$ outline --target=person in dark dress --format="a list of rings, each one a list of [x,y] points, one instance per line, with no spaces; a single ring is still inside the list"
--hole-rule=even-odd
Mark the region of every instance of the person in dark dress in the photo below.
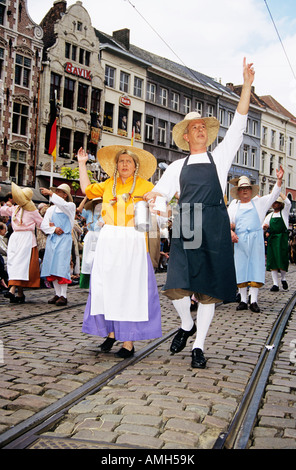
[[[222,301],[228,302],[236,300],[236,281],[229,219],[224,201],[224,194],[227,182],[227,175],[233,160],[241,144],[246,126],[252,85],[255,73],[252,64],[247,64],[244,57],[243,66],[243,74],[244,80],[241,95],[234,118],[223,140],[211,153],[207,149],[216,139],[219,128],[219,121],[213,117],[203,118],[198,112],[191,112],[173,128],[173,138],[179,148],[189,151],[189,155],[185,158],[174,161],[166,170],[157,184],[144,198],[153,204],[157,196],[164,196],[169,202],[177,191],[180,195],[178,210],[174,218],[172,240],[167,276],[164,292],[172,301],[181,319],[181,327],[173,339],[170,349],[172,354],[182,351],[186,345],[187,339],[197,333],[192,349],[191,367],[196,368],[203,368],[207,365],[204,353],[204,342],[215,311],[215,303]],[[192,293],[198,300],[196,325],[193,321],[190,310]]]

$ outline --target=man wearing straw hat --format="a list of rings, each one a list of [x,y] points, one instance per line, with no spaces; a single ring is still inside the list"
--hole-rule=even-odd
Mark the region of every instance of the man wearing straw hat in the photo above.
[[[35,228],[41,226],[43,219],[32,201],[33,191],[29,188],[21,188],[12,182],[12,197],[16,205],[12,206],[4,206],[0,208],[0,215],[10,216],[13,232],[9,239],[7,255],[7,268],[9,279],[8,287],[10,287],[9,292],[4,296],[9,298],[11,303],[25,303],[25,296],[23,292],[24,287],[36,288],[40,287],[40,280],[39,261],[37,245],[35,234]],[[18,296],[14,294],[18,288]]]
[[[48,236],[42,265],[41,276],[52,282],[55,290],[55,296],[47,302],[62,307],[67,305],[67,286],[71,283],[70,266],[71,259],[72,239],[71,233],[73,228],[76,211],[76,207],[73,201],[69,185],[62,184],[57,187],[45,188],[39,188],[43,195],[50,196],[53,205],[48,208],[45,214],[41,228]]]
[[[232,239],[234,243],[234,254],[236,274],[236,279],[239,290],[240,300],[237,310],[247,310],[247,288],[250,287],[250,297],[251,295],[250,308],[252,312],[259,313],[260,309],[257,302],[259,289],[265,282],[265,249],[262,225],[266,214],[268,210],[279,195],[281,190],[282,179],[284,172],[281,166],[276,172],[277,176],[277,182],[270,194],[260,197],[255,197],[258,193],[259,189],[258,185],[252,185],[248,177],[244,176],[229,182],[236,185],[230,191],[235,201],[230,204],[228,211],[231,224],[232,234]]]
[[[255,73],[251,64],[247,64],[244,57],[243,66],[244,81],[241,95],[233,121],[223,141],[211,153],[206,150],[216,139],[219,128],[219,121],[213,117],[204,118],[195,112],[190,113],[173,128],[173,137],[179,148],[191,152],[188,157],[173,162],[166,170],[152,192],[145,195],[144,199],[155,201],[158,194],[163,195],[169,201],[176,192],[180,192],[179,205],[179,215],[174,219],[172,241],[168,266],[168,272],[164,292],[172,301],[181,319],[181,327],[174,338],[170,349],[172,354],[182,351],[186,345],[187,339],[197,331],[196,338],[193,345],[191,366],[195,368],[205,368],[206,362],[203,351],[205,339],[215,311],[215,303],[219,301],[234,301],[236,292],[235,273],[228,215],[223,197],[225,190],[229,168],[241,143],[246,125],[252,85]],[[199,300],[196,325],[192,319],[190,310],[192,293]]]
[[[272,204],[273,212],[269,213],[264,220],[263,229],[265,230],[269,230],[267,249],[266,270],[271,272],[273,282],[273,286],[269,289],[273,292],[279,291],[279,286],[278,273],[280,270],[282,286],[284,290],[288,290],[288,284],[286,280],[286,272],[288,271],[289,261],[289,246],[288,238],[289,218],[289,214],[291,206],[291,201],[285,194],[281,193],[277,200]]]

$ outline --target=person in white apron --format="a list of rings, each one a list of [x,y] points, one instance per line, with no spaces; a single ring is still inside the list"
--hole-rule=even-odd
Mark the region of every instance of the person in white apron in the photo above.
[[[8,283],[9,291],[5,296],[9,298],[11,303],[25,303],[24,287],[36,288],[40,287],[40,280],[39,261],[37,245],[35,234],[35,228],[41,226],[43,219],[32,201],[33,191],[29,188],[21,188],[12,182],[12,191],[13,201],[17,204],[13,206],[4,206],[0,208],[0,215],[11,217],[11,223],[13,231],[9,239],[7,253],[7,269],[9,281]],[[18,295],[14,295],[17,287]]]
[[[172,354],[178,353],[184,349],[188,338],[196,333],[191,352],[191,367],[196,368],[206,368],[206,359],[204,355],[204,346],[206,337],[215,312],[215,303],[222,300],[229,301],[235,300],[236,284],[229,220],[223,197],[226,187],[228,171],[241,144],[246,125],[252,85],[255,73],[252,64],[247,64],[244,57],[243,64],[243,72],[244,82],[240,99],[234,118],[223,140],[212,152],[208,152],[208,148],[216,139],[219,129],[219,121],[213,117],[202,117],[199,113],[191,112],[173,128],[173,138],[178,147],[191,153],[188,156],[175,161],[167,168],[152,192],[144,196],[145,200],[156,200],[157,194],[164,195],[168,202],[177,191],[180,195],[179,202],[179,213],[173,223],[173,231],[167,279],[164,292],[171,300],[181,320],[181,327],[173,339],[170,349]],[[195,325],[190,310],[192,293],[199,301]]]
[[[268,210],[280,194],[282,181],[284,171],[282,167],[276,172],[277,176],[277,182],[270,195],[259,197],[255,197],[258,193],[259,189],[258,185],[252,185],[248,177],[244,176],[231,180],[230,183],[235,185],[230,192],[235,201],[230,204],[228,211],[232,232],[232,240],[234,244],[234,255],[236,275],[236,280],[240,296],[240,301],[236,310],[248,310],[247,293],[247,289],[249,286],[251,299],[250,304],[250,310],[256,313],[260,313],[260,308],[257,301],[259,288],[265,283],[265,250],[263,230],[262,225],[266,214]]]
[[[53,205],[48,208],[45,214],[41,228],[48,235],[46,245],[41,272],[41,277],[46,277],[48,281],[52,281],[55,291],[55,296],[47,302],[61,307],[67,305],[67,287],[71,282],[70,267],[72,243],[72,231],[74,223],[76,211],[76,207],[71,196],[70,187],[66,184],[62,184],[55,188],[40,188],[43,195],[50,196]]]
[[[95,251],[98,238],[101,229],[104,224],[102,217],[101,219],[102,198],[98,198],[88,201],[86,197],[84,199],[77,209],[86,221],[87,232],[83,240],[83,248],[81,270],[79,282],[79,286],[82,288],[89,288],[89,283],[91,270],[94,258]]]
[[[108,337],[100,346],[102,352],[109,352],[116,340],[124,342],[121,348],[115,355],[123,359],[130,357],[134,354],[134,341],[161,337],[161,326],[160,305],[157,286],[153,268],[149,254],[146,233],[136,230],[134,216],[135,204],[142,199],[143,194],[152,189],[153,183],[146,181],[155,173],[157,162],[153,155],[139,148],[114,145],[102,148],[98,152],[97,157],[101,167],[111,177],[102,183],[90,184],[86,167],[88,156],[82,148],[78,151],[78,157],[81,189],[90,200],[99,197],[103,198],[102,209],[102,216],[105,223],[100,232],[96,247],[92,269],[89,296],[84,315],[82,331],[89,334]]]

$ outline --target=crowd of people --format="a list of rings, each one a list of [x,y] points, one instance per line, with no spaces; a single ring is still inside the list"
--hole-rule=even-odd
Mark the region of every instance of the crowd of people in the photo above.
[[[82,331],[88,334],[105,338],[99,347],[102,352],[109,352],[116,341],[123,342],[116,355],[124,359],[135,355],[134,341],[161,337],[161,310],[155,272],[166,272],[166,280],[162,293],[170,299],[180,318],[181,325],[170,346],[171,355],[185,349],[188,338],[193,336],[191,363],[192,368],[205,368],[207,361],[204,354],[205,341],[218,302],[238,302],[237,310],[247,310],[250,296],[250,310],[259,314],[258,291],[265,283],[265,271],[271,271],[273,282],[272,291],[279,291],[279,272],[283,289],[287,289],[286,273],[288,269],[288,217],[291,203],[281,191],[284,170],[281,166],[277,171],[277,181],[270,195],[258,197],[258,188],[245,175],[232,181],[232,201],[227,209],[224,197],[229,169],[242,141],[246,126],[254,74],[253,64],[248,64],[243,60],[243,87],[234,118],[222,142],[211,153],[208,149],[218,136],[219,122],[215,117],[203,117],[193,111],[173,127],[173,137],[177,146],[188,152],[187,156],[171,163],[155,186],[149,181],[156,169],[157,160],[151,153],[137,147],[113,145],[101,148],[97,154],[98,161],[108,177],[104,182],[91,183],[87,171],[88,154],[82,147],[77,153],[81,190],[86,195],[77,208],[67,184],[49,188],[40,188],[42,194],[49,198],[49,203],[36,207],[32,201],[32,191],[28,188],[21,189],[13,182],[11,198],[6,198],[0,208],[2,223],[0,227],[1,285],[11,303],[25,303],[25,287],[53,287],[55,295],[47,302],[60,306],[68,305],[68,284],[79,281],[80,287],[90,289],[84,313]],[[148,229],[137,223],[135,214],[146,210]],[[196,321],[191,317],[196,308]],[[172,211],[171,200],[176,200]],[[5,241],[5,235],[9,238],[8,246]]]

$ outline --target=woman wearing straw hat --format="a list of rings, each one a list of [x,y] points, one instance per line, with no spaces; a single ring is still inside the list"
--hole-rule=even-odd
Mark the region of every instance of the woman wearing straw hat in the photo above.
[[[265,282],[265,249],[262,225],[266,214],[268,210],[280,194],[282,181],[284,172],[282,167],[276,171],[277,177],[277,182],[270,194],[262,197],[255,197],[258,193],[259,189],[258,185],[252,185],[248,177],[243,176],[229,182],[236,185],[230,190],[231,196],[237,201],[231,203],[228,210],[232,231],[232,239],[234,243],[234,254],[237,286],[239,287],[240,302],[236,310],[247,310],[247,288],[250,287],[250,293],[251,297],[250,306],[251,311],[258,313],[260,309],[257,302],[259,289]]]
[[[67,305],[67,287],[71,282],[70,267],[72,243],[72,231],[74,224],[76,211],[76,207],[73,201],[70,188],[68,184],[62,184],[57,187],[45,188],[39,188],[43,195],[50,196],[53,205],[48,208],[45,214],[41,229],[48,235],[46,245],[41,272],[41,276],[52,282],[55,290],[55,296],[47,302],[61,307]]]
[[[235,155],[242,141],[247,119],[252,84],[254,79],[254,72],[252,64],[247,64],[244,57],[243,66],[244,82],[241,95],[234,118],[223,140],[210,154],[207,150],[217,137],[220,122],[214,117],[204,118],[195,112],[187,114],[184,120],[174,126],[173,137],[179,148],[190,152],[189,156],[173,162],[166,170],[152,192],[144,196],[146,200],[155,200],[158,192],[169,200],[176,192],[180,192],[179,205],[179,216],[174,219],[172,240],[166,285],[163,292],[171,299],[181,319],[181,327],[173,340],[170,349],[173,355],[183,350],[189,337],[197,331],[192,350],[192,359],[191,366],[195,368],[205,368],[206,362],[203,351],[206,336],[215,312],[215,303],[219,300],[234,301],[236,291],[235,274],[230,232],[229,220],[223,197],[227,181],[227,175]],[[192,293],[199,300],[196,325],[192,318],[190,310]]]
[[[39,261],[37,245],[35,234],[35,227],[40,227],[43,220],[32,200],[33,192],[30,188],[21,188],[12,182],[12,196],[16,206],[4,206],[0,208],[0,215],[11,216],[11,221],[13,232],[9,239],[7,255],[7,268],[9,279],[8,287],[10,287],[9,291],[5,296],[10,298],[10,303],[25,303],[25,296],[23,292],[24,287],[36,288],[40,287],[40,280]],[[19,294],[15,297],[16,286]]]
[[[288,238],[289,218],[289,214],[291,206],[291,202],[289,198],[285,196],[285,194],[281,193],[277,200],[272,204],[273,212],[267,215],[264,221],[263,228],[265,230],[269,230],[267,249],[266,270],[271,271],[273,283],[273,285],[270,290],[273,292],[279,291],[278,271],[280,271],[283,290],[288,290],[288,284],[286,280],[286,272],[288,271],[289,261],[289,242]]]
[[[161,337],[161,322],[159,297],[154,272],[147,248],[147,237],[145,232],[141,232],[135,229],[134,212],[136,203],[142,199],[143,194],[152,189],[154,185],[147,181],[154,173],[156,169],[156,160],[153,155],[139,148],[114,145],[102,148],[98,152],[97,157],[101,167],[111,177],[102,183],[90,184],[86,169],[87,155],[83,149],[79,149],[78,156],[81,189],[89,199],[103,197],[102,210],[102,216],[105,222],[98,239],[91,275],[90,291],[83,322],[83,332],[107,337],[100,347],[103,352],[109,352],[116,340],[123,341],[123,347],[115,354],[119,357],[124,358],[131,357],[134,353],[134,341]]]

